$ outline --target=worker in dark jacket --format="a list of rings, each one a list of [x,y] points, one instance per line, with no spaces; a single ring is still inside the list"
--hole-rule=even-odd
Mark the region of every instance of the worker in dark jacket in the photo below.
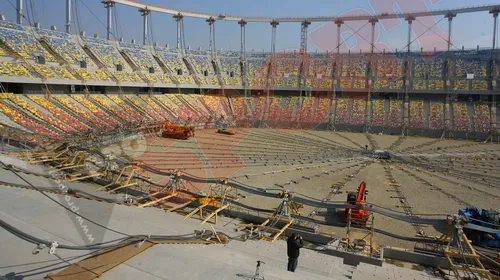
[[[302,236],[298,236],[296,233],[292,233],[292,235],[287,239],[287,243],[288,265],[288,271],[294,272],[297,267],[298,263],[298,259],[300,252],[300,248],[304,247],[303,246],[302,240]]]

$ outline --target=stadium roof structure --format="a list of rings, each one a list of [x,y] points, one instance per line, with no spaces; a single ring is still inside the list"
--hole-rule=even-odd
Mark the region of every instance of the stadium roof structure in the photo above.
[[[456,14],[500,10],[500,5],[488,5],[472,6],[454,9],[446,9],[430,11],[424,11],[408,13],[388,13],[374,14],[373,16],[365,15],[340,17],[336,16],[293,17],[255,17],[221,14],[217,15],[188,11],[182,11],[169,8],[146,4],[135,1],[127,0],[111,0],[102,2],[112,2],[118,4],[122,4],[140,9],[175,15],[181,15],[185,17],[190,17],[204,19],[217,19],[229,21],[239,21],[243,20],[247,22],[302,22],[306,21],[311,22],[323,22],[340,20],[341,21],[353,21],[377,19],[388,19],[414,17],[439,16],[440,15],[445,16],[451,14]]]

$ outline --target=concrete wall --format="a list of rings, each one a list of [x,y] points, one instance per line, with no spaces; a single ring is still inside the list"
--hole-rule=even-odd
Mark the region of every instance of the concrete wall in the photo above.
[[[397,248],[386,247],[384,250],[384,258],[388,258],[398,260],[410,262],[430,267],[439,267],[444,269],[448,269],[449,265],[447,261],[444,258],[435,256],[427,255],[403,249]]]

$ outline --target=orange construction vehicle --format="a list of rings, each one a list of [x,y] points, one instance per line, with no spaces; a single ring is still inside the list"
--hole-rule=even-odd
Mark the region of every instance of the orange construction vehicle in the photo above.
[[[364,205],[366,202],[368,192],[366,189],[366,184],[363,180],[358,188],[357,192],[348,192],[346,204],[355,205],[360,207],[359,209],[349,208],[345,208],[344,218],[344,222],[348,222],[350,214],[350,218],[351,222],[361,225],[366,225],[370,212],[369,210],[364,209]]]
[[[217,131],[217,133],[221,134],[230,135],[234,135],[236,134],[233,130],[225,128],[219,128]]]
[[[162,137],[169,138],[186,140],[187,139],[194,136],[194,127],[190,126],[184,126],[172,125],[168,123],[167,123],[162,126],[162,131],[161,133]]]

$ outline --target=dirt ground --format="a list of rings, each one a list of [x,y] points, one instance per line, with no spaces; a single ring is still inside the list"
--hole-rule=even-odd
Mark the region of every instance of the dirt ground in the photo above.
[[[368,203],[402,212],[406,212],[401,202],[403,198],[412,214],[418,216],[429,214],[456,214],[459,209],[469,205],[481,208],[500,210],[500,144],[481,143],[477,142],[416,137],[405,137],[341,132],[238,128],[233,136],[217,134],[215,129],[196,131],[195,137],[187,140],[177,140],[154,137],[123,142],[109,148],[130,158],[166,171],[177,169],[189,174],[205,178],[228,178],[256,188],[281,189],[321,200],[327,197],[335,187],[339,192],[330,196],[330,201],[346,202],[346,191],[355,191],[362,180],[368,184]],[[404,237],[415,237],[419,229],[431,236],[438,235],[446,229],[415,225],[374,214],[374,227],[386,233],[375,233],[376,243],[396,247],[413,248],[415,243],[388,235],[395,234]],[[321,225],[319,231],[341,237],[346,235],[346,227],[342,222],[342,209],[333,212],[306,206],[300,210],[304,215],[333,225]],[[282,200],[248,193],[242,193],[247,197],[239,201],[244,204],[258,208],[275,209]],[[403,162],[376,160],[363,154],[366,145],[370,149],[387,149],[409,161]],[[207,190],[207,185],[199,183],[189,183],[189,188],[196,192]],[[161,184],[168,180],[163,176],[148,174],[152,179]],[[398,193],[394,186],[399,186]]]

